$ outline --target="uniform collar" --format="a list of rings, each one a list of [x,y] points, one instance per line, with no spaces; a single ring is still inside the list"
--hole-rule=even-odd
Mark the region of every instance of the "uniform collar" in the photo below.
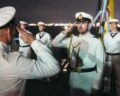
[[[8,52],[8,48],[6,44],[0,41],[0,51]]]
[[[45,32],[43,31],[41,32],[39,33],[41,34],[45,34]]]
[[[89,32],[87,32],[87,33],[83,35],[79,34],[79,37],[82,38],[89,38],[94,36]]]
[[[113,32],[115,33],[111,32],[110,33],[111,37],[113,38],[119,33],[117,32]]]

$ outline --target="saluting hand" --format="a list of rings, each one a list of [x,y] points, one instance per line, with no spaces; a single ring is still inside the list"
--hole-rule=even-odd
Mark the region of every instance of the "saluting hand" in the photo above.
[[[76,23],[72,24],[70,24],[65,31],[65,33],[69,33],[72,32],[73,28],[74,28]]]
[[[28,33],[24,30],[17,26],[16,28],[20,35],[20,38],[26,43],[30,45],[35,39],[36,38],[32,35]]]

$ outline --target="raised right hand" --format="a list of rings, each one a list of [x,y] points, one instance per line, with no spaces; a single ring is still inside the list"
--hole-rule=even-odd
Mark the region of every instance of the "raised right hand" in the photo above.
[[[28,33],[24,30],[17,26],[16,28],[20,35],[20,38],[26,43],[30,45],[31,43],[32,45],[32,43],[35,39],[36,38],[32,35]]]
[[[72,32],[73,28],[74,28],[76,23],[68,25],[66,30],[64,32],[68,34],[68,33]]]

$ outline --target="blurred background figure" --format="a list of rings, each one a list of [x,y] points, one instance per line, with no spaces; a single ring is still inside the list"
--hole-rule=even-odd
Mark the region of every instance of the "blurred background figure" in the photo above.
[[[21,38],[21,34],[19,34],[19,43],[20,47],[19,45],[19,51],[24,57],[31,58],[31,49],[30,45],[26,44]],[[32,35],[32,33],[31,32],[27,30],[28,23],[24,21],[20,21],[20,28],[24,30],[28,33]]]
[[[39,33],[36,34],[36,39],[39,40],[49,48],[51,49],[52,46],[51,41],[52,43],[51,39],[52,41],[51,36],[49,33],[48,33],[44,31],[46,26],[44,22],[38,22]]]
[[[45,33],[45,28],[46,26],[44,22],[38,22],[38,27],[39,31],[36,35],[36,39],[43,43],[45,45],[50,49],[52,49],[52,39],[50,34],[46,32]],[[43,81],[45,81],[50,82],[50,78],[44,78]]]
[[[120,96],[120,73],[119,75],[120,71],[120,33],[117,28],[118,28],[119,20],[117,19],[111,19],[109,20],[110,28],[110,32],[106,33],[104,36],[104,44],[107,57],[106,60],[107,66],[111,67],[109,68],[110,70],[106,72],[110,74],[109,78],[107,79],[111,79],[108,81],[112,81],[112,82],[115,87],[114,92],[115,92],[114,95],[115,93],[117,94],[113,96]]]

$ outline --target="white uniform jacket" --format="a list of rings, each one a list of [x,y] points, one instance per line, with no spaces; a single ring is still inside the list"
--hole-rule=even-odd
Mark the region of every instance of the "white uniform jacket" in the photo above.
[[[112,37],[112,33],[109,32],[105,34],[104,39],[104,46],[105,44],[106,53],[112,53],[113,54],[120,53],[120,32],[116,32],[115,35],[114,33]]]
[[[43,78],[45,77],[54,75],[59,72],[60,69],[58,63],[54,57],[52,56],[52,52],[44,45],[37,40],[36,40],[34,41],[33,41],[31,45],[30,45],[36,54],[37,56],[37,60],[34,60],[26,58],[21,55],[17,52],[9,52],[7,51],[7,47],[4,43],[0,42],[0,96],[24,96],[24,90],[26,79]]]
[[[30,45],[26,44],[20,37],[21,34],[19,34],[19,43],[20,47],[19,45],[19,51],[24,57],[31,58],[31,49]],[[32,35],[32,33],[27,30],[26,31],[26,32]]]
[[[52,40],[50,34],[46,32],[40,32],[36,34],[36,39],[39,40],[49,48],[51,49],[52,45]]]
[[[95,66],[96,66],[97,71],[96,69],[96,71],[88,72],[81,72],[79,73],[75,72],[71,72],[70,77],[70,78],[69,82],[71,87],[74,88],[79,88],[83,90],[88,93],[92,92],[91,91],[91,88],[99,89],[99,86],[101,81],[101,77],[103,70],[105,58],[105,55],[103,46],[100,40],[95,38],[94,37],[90,32],[89,32],[84,35],[74,36],[74,34],[72,38],[72,42],[71,41],[71,37],[66,37],[65,33],[64,35],[63,33],[65,32],[61,32],[60,34],[56,36],[52,43],[54,47],[62,47],[70,49],[70,53],[75,53],[80,52],[78,54],[78,55],[81,59],[82,60],[81,69],[87,68],[91,68]],[[71,57],[73,60],[72,64],[76,63],[76,59]],[[71,46],[70,45],[70,41],[72,43]],[[76,47],[75,49],[75,46],[78,46],[80,47],[76,48],[78,47]],[[80,49],[79,51],[77,50],[79,49],[77,48],[81,48]]]

